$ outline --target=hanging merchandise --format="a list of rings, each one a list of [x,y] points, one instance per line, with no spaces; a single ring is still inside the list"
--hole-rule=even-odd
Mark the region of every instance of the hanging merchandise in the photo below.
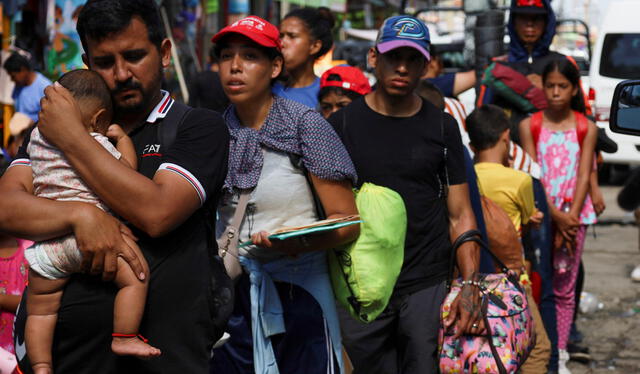
[[[335,12],[341,13],[345,13],[347,10],[347,0],[289,0],[289,3],[294,4],[303,7],[327,7]]]
[[[207,14],[218,13],[219,9],[219,0],[206,0],[205,3],[205,13]]]
[[[10,17],[13,17],[27,2],[27,0],[2,0],[3,6],[3,10],[4,14]]]
[[[82,8],[87,0],[55,0],[55,5],[48,15],[48,23],[51,37],[49,46],[46,53],[46,69],[47,75],[51,78],[56,79],[64,73],[76,69],[85,67],[82,58],[82,48],[80,38],[76,30],[76,25],[77,19]]]
[[[249,12],[249,0],[229,0],[228,6],[228,10],[229,14],[248,14]]]
[[[14,83],[5,69],[0,69],[0,104],[7,105],[13,105],[13,100],[12,95],[15,84]],[[4,64],[4,62],[8,59],[12,52],[3,50],[0,53],[0,64]]]

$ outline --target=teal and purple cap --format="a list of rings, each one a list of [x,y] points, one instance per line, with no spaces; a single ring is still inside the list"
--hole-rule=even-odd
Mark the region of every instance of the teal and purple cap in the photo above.
[[[413,48],[421,52],[427,60],[431,59],[429,51],[430,47],[430,35],[427,26],[421,21],[414,17],[406,15],[388,17],[383,23],[379,30],[376,42],[376,46],[379,52],[383,54],[391,50],[402,47],[408,47]]]

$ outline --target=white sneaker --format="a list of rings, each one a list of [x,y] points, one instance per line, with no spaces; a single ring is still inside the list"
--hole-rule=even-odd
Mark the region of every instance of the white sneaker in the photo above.
[[[558,372],[558,374],[571,374],[571,372],[566,366],[566,365],[569,360],[569,354],[567,350],[559,350]]]
[[[633,270],[630,275],[632,281],[636,282],[640,282],[640,265],[637,265]]]

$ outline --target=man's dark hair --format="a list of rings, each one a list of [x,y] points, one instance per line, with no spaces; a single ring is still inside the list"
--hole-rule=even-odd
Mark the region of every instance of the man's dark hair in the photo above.
[[[108,37],[118,33],[127,28],[135,16],[140,17],[147,27],[149,40],[159,49],[165,37],[165,33],[161,20],[158,8],[154,0],[89,0],[82,9],[79,15],[76,28],[81,40],[84,51],[88,54],[87,39],[91,39],[100,42]]]
[[[416,92],[420,97],[430,102],[441,110],[445,109],[444,95],[440,89],[434,84],[426,79],[422,79],[417,87]]]
[[[20,72],[22,69],[26,69],[30,71],[32,70],[31,66],[27,58],[15,52],[4,62],[3,66],[6,71],[12,73]]]
[[[76,100],[90,99],[95,100],[99,108],[104,108],[107,110],[108,118],[112,118],[113,112],[110,91],[107,85],[99,74],[93,71],[84,69],[78,69],[66,73],[58,79],[58,83],[70,91]]]
[[[323,98],[331,93],[334,93],[340,96],[345,96],[352,100],[352,101],[357,99],[363,96],[353,91],[344,89],[340,87],[332,86],[328,86],[320,89],[318,96],[319,102]]]
[[[335,93],[340,96],[345,96],[352,100],[352,101],[364,96],[354,91],[345,89],[341,87],[332,86],[328,86],[320,89],[318,96],[319,101],[326,96],[331,93]],[[327,77],[327,81],[336,81],[341,82],[342,78],[337,74],[331,74]]]
[[[506,130],[510,129],[510,123],[503,110],[497,106],[489,104],[475,109],[466,119],[467,130],[470,138],[470,144],[474,147],[476,151],[481,151],[493,147],[498,141],[502,133]]]

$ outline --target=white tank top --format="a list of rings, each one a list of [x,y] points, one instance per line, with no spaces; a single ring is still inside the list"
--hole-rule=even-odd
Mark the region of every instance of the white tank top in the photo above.
[[[272,232],[284,226],[296,226],[312,223],[318,219],[311,190],[305,176],[301,170],[293,166],[287,153],[264,148],[264,162],[259,181],[252,193],[240,228],[240,243],[250,240],[252,234],[262,231]],[[239,194],[226,192],[222,198],[218,210],[218,218],[216,226],[216,236],[220,237],[230,222],[235,212]],[[252,257],[267,262],[286,256],[279,252],[254,246],[239,249],[240,255]]]

